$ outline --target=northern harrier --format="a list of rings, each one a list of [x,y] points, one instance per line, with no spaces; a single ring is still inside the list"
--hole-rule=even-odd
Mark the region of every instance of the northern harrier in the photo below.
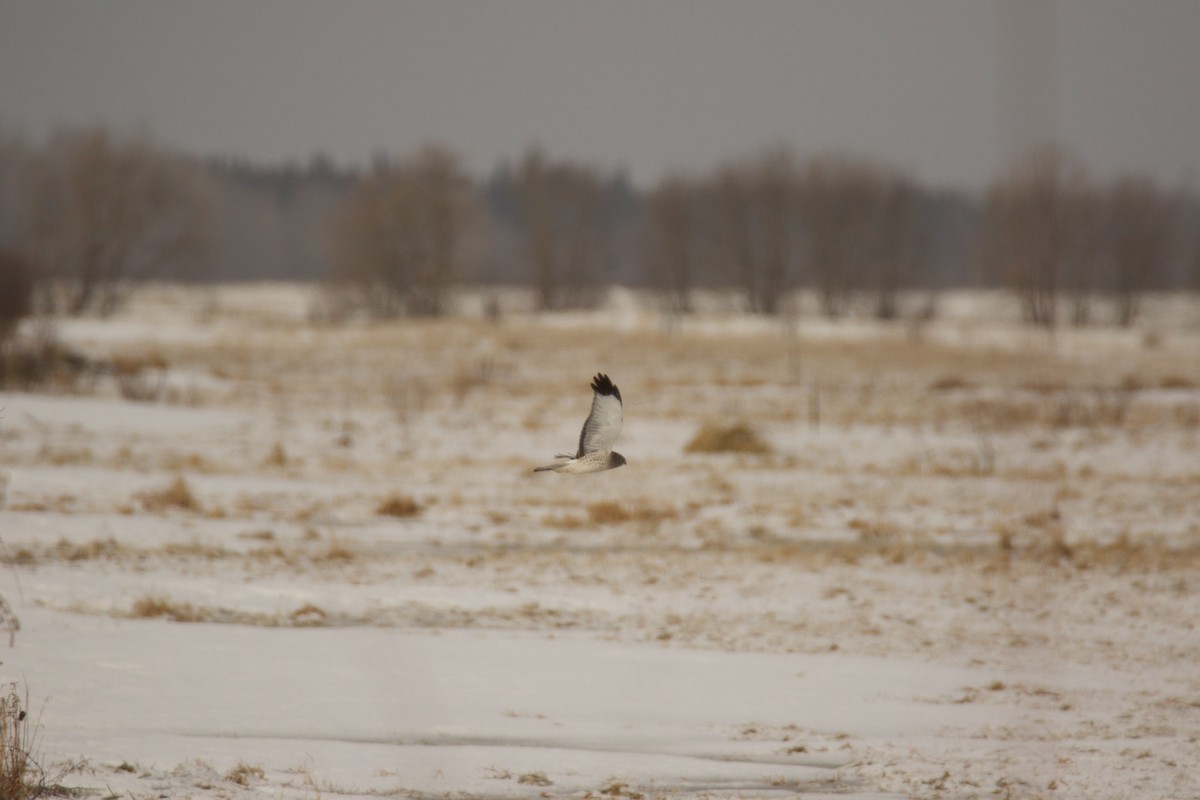
[[[626,464],[626,458],[611,449],[620,433],[622,425],[622,403],[620,391],[606,374],[597,374],[590,385],[594,392],[591,411],[581,430],[578,451],[574,454],[557,454],[556,458],[565,460],[559,463],[538,467],[534,471],[552,471],[574,474],[596,472],[619,467]]]

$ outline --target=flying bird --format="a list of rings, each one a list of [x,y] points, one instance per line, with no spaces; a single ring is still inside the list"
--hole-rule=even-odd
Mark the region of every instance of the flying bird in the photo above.
[[[607,375],[601,373],[596,375],[591,384],[594,393],[590,413],[582,428],[577,452],[573,455],[567,454],[558,454],[559,463],[538,467],[534,471],[553,471],[572,474],[596,472],[620,467],[627,463],[625,457],[611,449],[620,433],[622,425],[622,401],[620,391]]]

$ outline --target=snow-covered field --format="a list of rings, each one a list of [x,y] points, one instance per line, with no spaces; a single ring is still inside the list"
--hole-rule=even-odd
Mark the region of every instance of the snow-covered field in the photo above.
[[[1200,797],[1200,309],[1170,297],[1148,307],[1142,328],[1063,330],[1053,337],[1015,325],[1000,297],[948,296],[942,318],[920,325],[801,319],[791,327],[717,311],[670,322],[622,293],[599,313],[312,326],[307,289],[295,285],[149,290],[115,320],[60,320],[57,333],[71,348],[117,367],[64,392],[0,394],[0,482],[8,481],[0,523],[0,591],[21,621],[12,646],[0,652],[0,680],[30,694],[44,763],[80,766],[62,782],[104,797],[438,797]],[[576,443],[595,371],[611,374],[625,396],[624,469],[582,477],[530,472]],[[749,424],[771,449],[765,453],[688,452],[692,437],[712,422]]]

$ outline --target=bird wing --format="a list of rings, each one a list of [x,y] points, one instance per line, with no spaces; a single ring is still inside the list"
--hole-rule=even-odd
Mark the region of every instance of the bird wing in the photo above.
[[[621,396],[619,390],[605,374],[597,374],[591,385],[594,392],[591,411],[582,428],[577,458],[591,452],[611,450],[621,431],[623,418]]]

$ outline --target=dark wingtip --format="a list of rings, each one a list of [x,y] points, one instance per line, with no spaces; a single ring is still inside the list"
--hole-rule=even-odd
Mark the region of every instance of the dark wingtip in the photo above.
[[[620,391],[607,375],[599,372],[592,381],[591,388],[597,393],[604,396],[615,396],[620,402],[621,398]]]

